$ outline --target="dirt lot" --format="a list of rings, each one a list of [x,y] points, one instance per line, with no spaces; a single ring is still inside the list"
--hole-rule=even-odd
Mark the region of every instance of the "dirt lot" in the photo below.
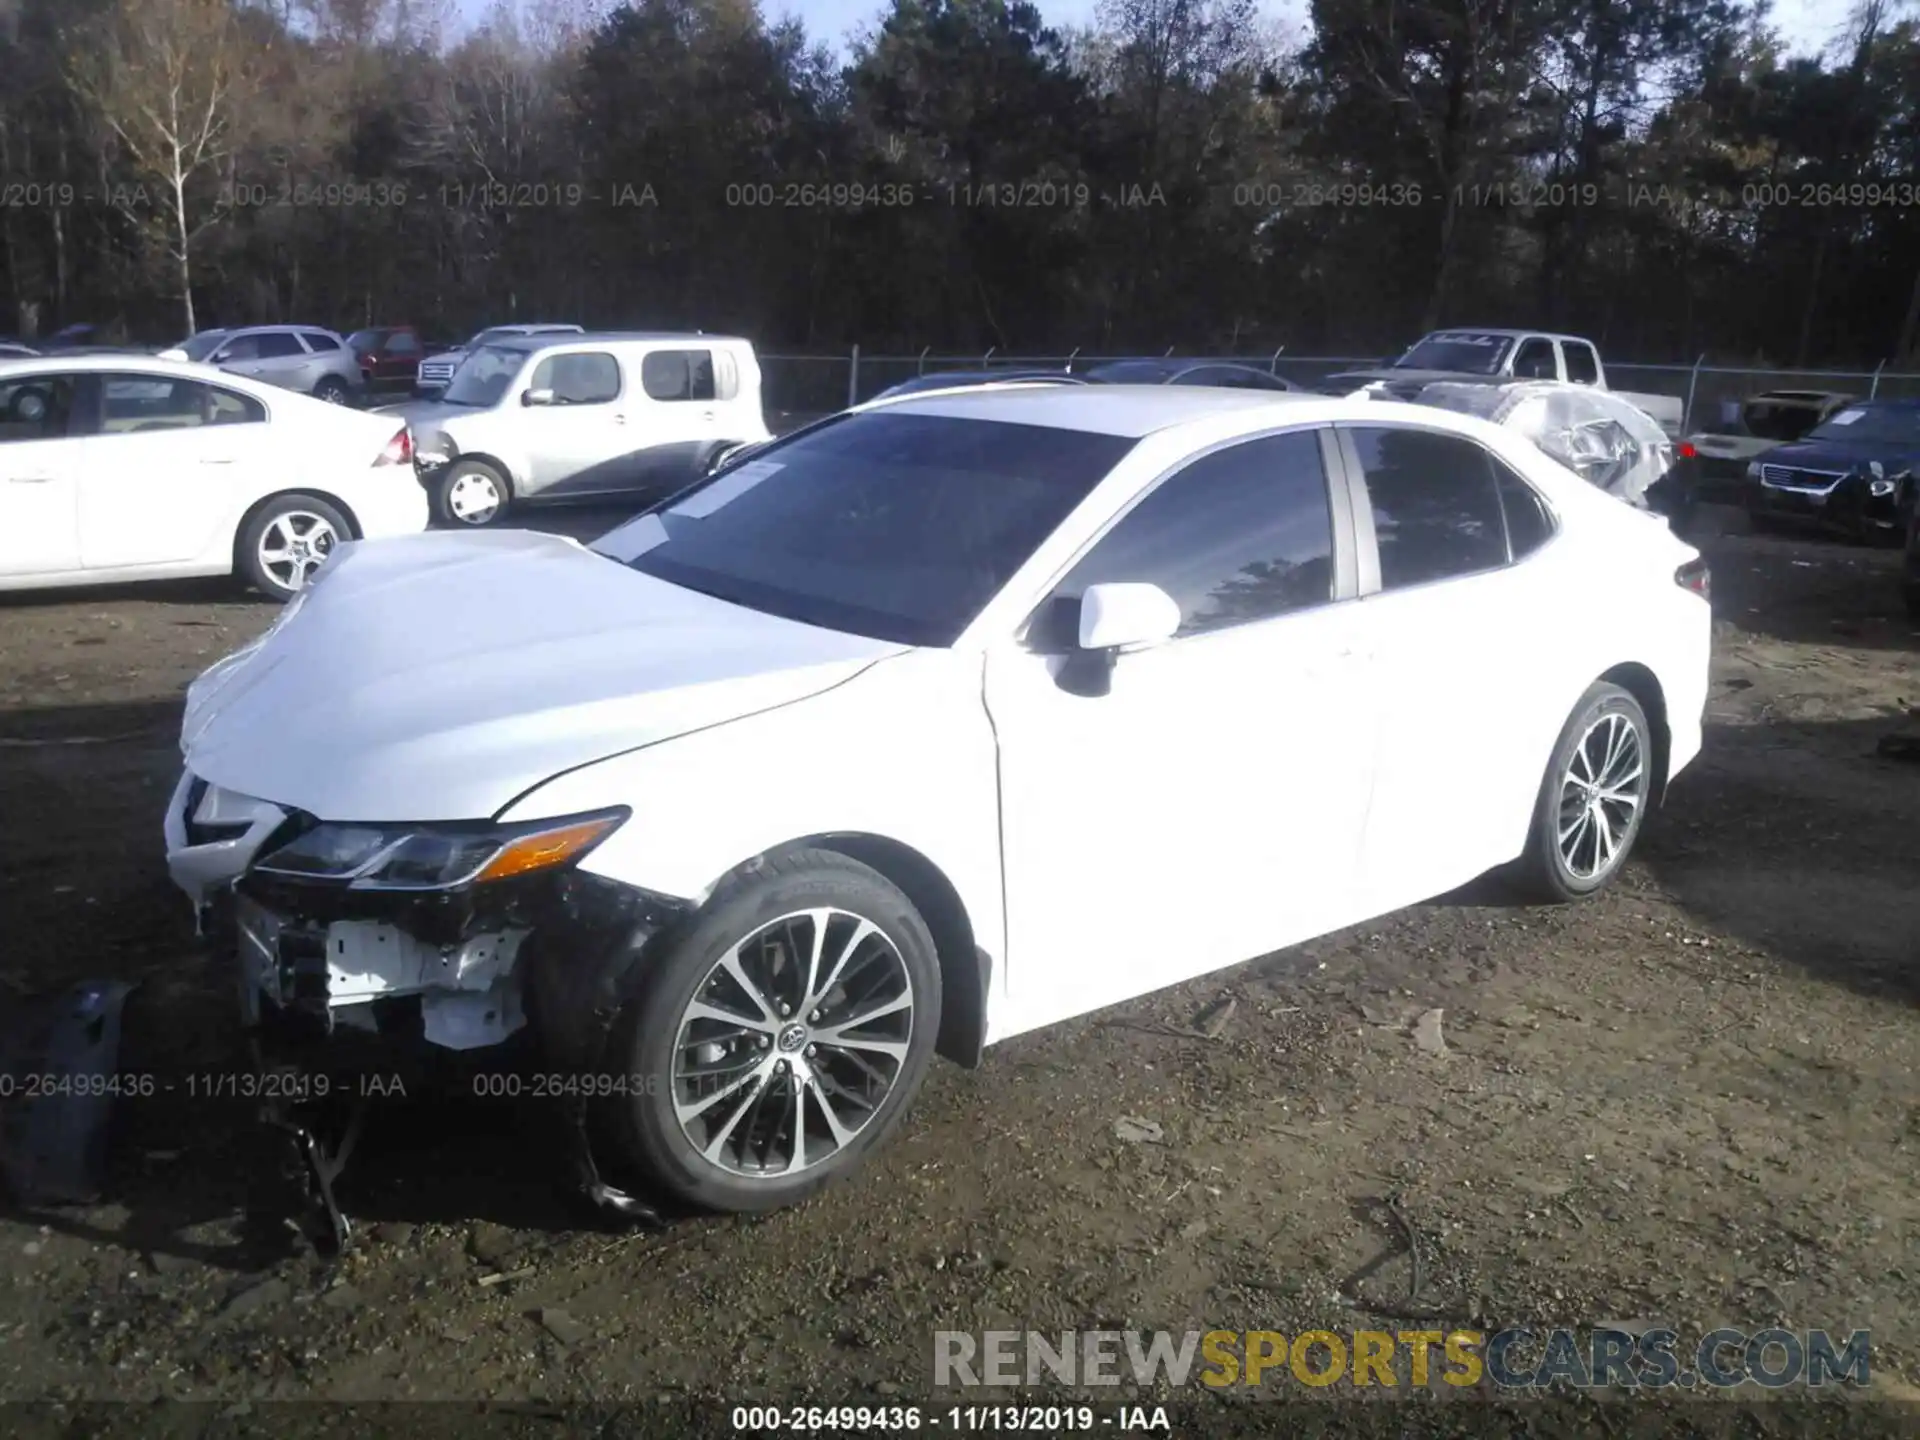
[[[935,1328],[1392,1328],[1414,1315],[1479,1326],[1661,1318],[1679,1326],[1871,1328],[1877,1393],[1916,1394],[1920,1060],[1920,767],[1875,757],[1875,744],[1920,697],[1920,636],[1899,610],[1895,554],[1724,533],[1711,540],[1719,644],[1706,755],[1677,784],[1627,876],[1599,902],[1564,910],[1512,909],[1489,894],[1429,905],[995,1051],[978,1073],[938,1068],[904,1133],[871,1169],[812,1204],[753,1223],[693,1218],[657,1235],[584,1230],[547,1183],[538,1139],[502,1101],[396,1107],[372,1134],[344,1196],[371,1239],[331,1275],[253,1236],[240,1222],[253,1141],[243,1105],[185,1094],[182,1076],[227,1066],[232,981],[195,950],[185,904],[165,881],[158,823],[176,768],[177,699],[192,674],[266,625],[270,608],[207,585],[0,601],[0,983],[21,992],[88,975],[135,979],[125,1063],[175,1089],[121,1105],[111,1204],[0,1221],[0,1396],[15,1399],[448,1399],[674,1403],[687,1395],[872,1404],[926,1397]],[[1237,1002],[1217,1038],[1195,1038],[1188,1027],[1223,995]],[[1419,1044],[1410,1022],[1440,1008],[1445,1053]],[[1158,1141],[1121,1138],[1123,1116],[1155,1122]]]

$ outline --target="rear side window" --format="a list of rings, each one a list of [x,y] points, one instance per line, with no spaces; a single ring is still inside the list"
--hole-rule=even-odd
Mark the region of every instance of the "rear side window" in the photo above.
[[[263,359],[303,355],[303,348],[295,335],[285,332],[267,332],[255,337],[257,345],[256,356]]]
[[[64,374],[40,374],[0,380],[0,443],[64,438],[67,434],[72,412],[75,384],[74,377]]]
[[[1350,433],[1359,456],[1377,542],[1382,588],[1389,591],[1497,568],[1508,560],[1506,525],[1491,458],[1480,446],[1461,438],[1428,431],[1383,427],[1355,427]]]
[[[613,356],[605,353],[582,353],[550,356],[536,367],[529,389],[552,390],[555,404],[564,405],[596,404],[611,402],[620,394],[620,370]]]
[[[1037,620],[1031,635],[1036,648],[1052,649],[1071,644],[1077,629],[1079,600],[1089,586],[1102,583],[1150,583],[1161,587],[1181,605],[1180,637],[1227,628],[1326,603],[1332,597],[1334,543],[1326,477],[1316,432],[1303,431],[1252,440],[1206,454],[1167,478],[1118,521],[1071,570]]]
[[[706,350],[660,350],[647,353],[642,362],[642,387],[649,398],[661,402],[690,401],[711,401],[716,399],[713,354]]]
[[[300,335],[310,349],[316,353],[325,353],[340,350],[340,344],[334,337],[323,332],[311,331],[301,331]]]
[[[1533,488],[1510,468],[1495,458],[1489,457],[1496,479],[1496,485],[1506,523],[1510,560],[1518,561],[1539,548],[1553,535],[1553,520],[1543,500]]]
[[[1577,384],[1590,385],[1598,382],[1599,374],[1597,357],[1591,345],[1580,342],[1564,342],[1562,346],[1568,381]]]

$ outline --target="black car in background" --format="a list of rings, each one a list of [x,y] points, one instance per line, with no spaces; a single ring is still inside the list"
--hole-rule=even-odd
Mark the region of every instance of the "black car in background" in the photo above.
[[[1920,400],[1864,401],[1838,411],[1797,441],[1768,450],[1749,465],[1748,513],[1755,529],[1803,529],[1839,535],[1857,542],[1899,544],[1908,534],[1920,473]]]

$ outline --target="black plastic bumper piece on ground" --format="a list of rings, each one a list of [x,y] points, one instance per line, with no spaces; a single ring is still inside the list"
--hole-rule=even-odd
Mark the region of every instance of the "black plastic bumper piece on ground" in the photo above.
[[[16,1202],[24,1206],[90,1203],[99,1200],[104,1184],[109,1123],[116,1084],[124,1004],[134,985],[117,981],[91,981],[26,1001],[10,1018],[0,1042],[0,1075],[7,1076],[10,1092],[0,1107],[0,1170]]]

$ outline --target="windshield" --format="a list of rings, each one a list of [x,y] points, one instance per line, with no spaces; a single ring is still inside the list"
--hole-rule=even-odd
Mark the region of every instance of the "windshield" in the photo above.
[[[188,360],[196,362],[202,361],[216,349],[227,337],[227,333],[222,329],[202,332],[183,342],[178,348],[184,352]]]
[[[443,403],[488,409],[500,401],[526,362],[526,351],[490,346],[473,350],[458,366],[441,398]]]
[[[1839,412],[1806,435],[1809,440],[1900,444],[1920,448],[1920,406],[1853,406]]]
[[[1480,332],[1440,332],[1426,337],[1395,362],[1392,368],[1462,372],[1483,375],[1497,374],[1514,337]]]
[[[773,445],[599,539],[592,548],[657,578],[764,612],[827,628],[913,645],[949,646],[1061,521],[1134,446],[1133,439],[1039,426],[882,411],[844,415]]]

